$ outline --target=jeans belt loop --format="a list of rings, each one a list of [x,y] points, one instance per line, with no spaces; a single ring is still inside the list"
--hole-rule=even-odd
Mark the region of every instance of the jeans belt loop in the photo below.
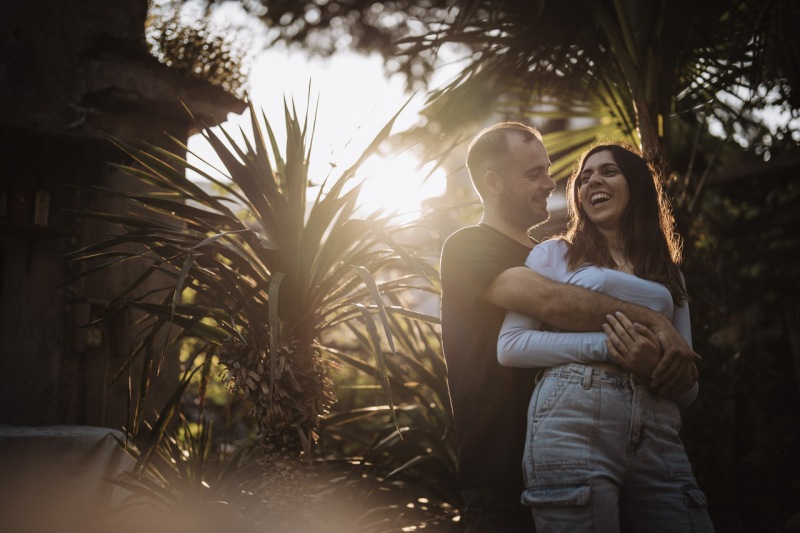
[[[584,369],[583,384],[583,389],[587,390],[591,389],[592,381],[593,370],[595,370],[590,366],[586,365]]]

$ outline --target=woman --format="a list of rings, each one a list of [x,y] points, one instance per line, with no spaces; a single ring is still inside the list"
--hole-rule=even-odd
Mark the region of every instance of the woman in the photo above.
[[[678,407],[690,405],[697,393],[697,385],[673,398],[661,398],[647,387],[647,379],[661,355],[655,337],[645,328],[633,324],[623,315],[609,317],[603,333],[567,333],[547,331],[545,326],[521,314],[508,313],[499,337],[497,358],[504,366],[547,367],[532,396],[528,414],[528,428],[523,468],[527,487],[521,500],[532,508],[537,531],[713,531],[703,492],[699,489],[679,436],[680,414]],[[640,155],[620,145],[597,145],[585,152],[567,186],[570,212],[568,231],[564,236],[543,242],[534,248],[525,264],[555,280],[582,285],[655,310],[670,318],[676,329],[691,343],[688,301],[679,264],[681,252],[679,241],[673,230],[671,214],[655,174]],[[627,373],[617,363],[630,350],[637,351],[635,373]]]

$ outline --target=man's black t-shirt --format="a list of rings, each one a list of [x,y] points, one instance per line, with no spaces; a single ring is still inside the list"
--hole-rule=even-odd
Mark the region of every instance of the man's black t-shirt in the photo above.
[[[530,249],[490,226],[478,225],[460,229],[446,240],[441,257],[443,349],[448,369],[448,378],[458,446],[458,470],[462,489],[487,485],[518,486],[520,494],[523,489],[521,466],[525,437],[528,404],[535,384],[535,370],[503,367],[497,361],[497,339],[506,311],[485,301],[479,296],[501,272],[509,268],[523,265]]]

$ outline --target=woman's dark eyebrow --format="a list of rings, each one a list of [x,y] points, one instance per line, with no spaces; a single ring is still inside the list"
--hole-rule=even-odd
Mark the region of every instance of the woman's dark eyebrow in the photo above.
[[[619,167],[616,163],[610,162],[612,163],[604,163],[600,165],[599,164],[598,170],[602,170],[606,168],[611,166],[619,168]],[[588,171],[592,171],[595,169],[592,167],[584,167],[583,171],[582,169],[579,175],[583,175],[588,169]]]

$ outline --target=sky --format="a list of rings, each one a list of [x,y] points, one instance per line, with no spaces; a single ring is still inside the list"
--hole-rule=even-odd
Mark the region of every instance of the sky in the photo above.
[[[416,124],[423,101],[422,95],[411,96],[404,91],[404,80],[398,76],[387,80],[383,68],[382,58],[377,55],[367,56],[346,52],[335,55],[329,59],[309,59],[303,52],[278,49],[262,54],[254,65],[250,80],[250,97],[256,105],[264,108],[268,116],[283,117],[283,97],[294,98],[299,108],[307,103],[310,81],[313,104],[319,97],[319,106],[311,171],[315,177],[327,174],[331,162],[336,162],[342,170],[357,158],[386,123],[410,99],[408,106],[398,116],[393,131],[401,131]],[[418,210],[420,201],[424,197],[439,195],[444,192],[444,176],[439,174],[421,184],[425,171],[409,152],[399,152],[385,159],[374,157],[365,164],[362,175],[366,180],[361,193],[366,206],[396,208],[402,211]],[[271,73],[282,73],[280,82],[276,83]]]
[[[318,98],[319,106],[316,116],[316,129],[310,164],[312,181],[321,182],[329,172],[334,162],[341,171],[354,162],[391,117],[408,101],[407,105],[397,119],[393,131],[397,133],[417,123],[424,100],[423,94],[411,95],[405,91],[404,80],[399,74],[387,80],[382,58],[377,54],[368,56],[351,52],[338,53],[329,58],[310,57],[301,50],[289,49],[283,45],[275,45],[252,55],[246,90],[256,109],[263,109],[279,136],[283,130],[283,99],[294,102],[303,115],[310,93],[312,113]],[[364,214],[380,209],[389,210],[413,218],[419,210],[421,199],[442,195],[445,190],[444,171],[438,171],[426,179],[428,167],[421,168],[414,155],[401,149],[385,158],[375,156],[367,161],[359,175],[364,181],[361,196]],[[239,127],[249,130],[249,114],[231,115],[222,126],[230,132],[238,132]],[[216,15],[221,24],[232,20],[244,25],[234,3],[228,3]],[[213,161],[213,156],[201,137],[197,136],[189,140],[189,149]],[[442,71],[437,75],[440,80],[451,73]],[[260,31],[255,21],[254,31]],[[253,49],[260,48],[257,41]]]

